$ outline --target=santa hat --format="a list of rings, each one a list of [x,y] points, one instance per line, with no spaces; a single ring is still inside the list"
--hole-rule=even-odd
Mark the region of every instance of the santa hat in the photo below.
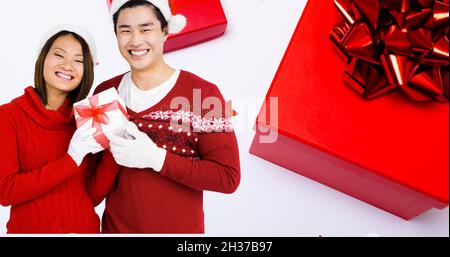
[[[38,51],[38,55],[39,55],[45,45],[50,38],[59,33],[63,31],[66,31],[74,33],[78,35],[84,39],[88,45],[91,53],[92,59],[93,57],[94,66],[98,64],[98,59],[96,47],[94,40],[92,36],[88,31],[81,27],[76,25],[68,24],[61,24],[63,25],[59,25],[52,28],[43,36],[39,45]]]
[[[186,17],[180,14],[173,15],[168,0],[145,0],[152,4],[159,9],[165,18],[168,23],[168,34],[176,34],[182,31],[185,27],[187,23]],[[132,0],[112,0],[112,3],[110,11],[111,15],[116,14],[123,5]]]

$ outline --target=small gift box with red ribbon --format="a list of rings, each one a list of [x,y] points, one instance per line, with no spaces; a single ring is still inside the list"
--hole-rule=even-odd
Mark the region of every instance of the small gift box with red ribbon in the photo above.
[[[97,128],[97,132],[93,135],[96,140],[105,150],[109,148],[109,141],[105,135],[105,133],[114,133],[118,135],[123,135],[125,132],[125,126],[128,120],[128,114],[124,103],[114,87],[99,94],[90,97],[74,104],[74,110],[77,126],[79,128],[86,126]]]
[[[417,0],[309,0],[268,93],[267,99],[257,120],[257,133],[251,148],[251,153],[407,220],[411,219],[433,208],[442,209],[448,207],[449,197],[449,107],[448,103],[449,45],[449,24],[448,1]]]
[[[174,35],[170,35],[165,44],[164,52],[170,52],[208,41],[221,36],[225,33],[228,23],[220,0],[168,0],[173,14],[180,14],[185,16],[187,20],[187,26],[179,33]],[[111,7],[113,0],[107,0],[108,6]]]

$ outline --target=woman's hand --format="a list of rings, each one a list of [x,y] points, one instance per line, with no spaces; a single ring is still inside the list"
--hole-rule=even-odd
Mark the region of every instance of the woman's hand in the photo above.
[[[80,166],[85,156],[90,153],[95,154],[100,152],[104,150],[102,146],[94,139],[93,135],[96,133],[97,129],[86,126],[79,129],[77,129],[72,138],[69,146],[68,153],[72,158],[76,162],[77,166]]]

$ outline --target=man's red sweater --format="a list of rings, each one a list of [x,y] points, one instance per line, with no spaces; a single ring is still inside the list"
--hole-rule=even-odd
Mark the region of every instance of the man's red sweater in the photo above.
[[[103,161],[99,163],[98,157],[88,156],[79,168],[67,153],[68,147],[72,136],[76,128],[74,120],[71,116],[72,106],[68,100],[58,111],[46,110],[32,87],[27,87],[24,95],[0,107],[0,184],[0,204],[4,206],[11,206],[10,220],[7,225],[8,233],[33,234],[77,233],[88,234],[100,232],[100,221],[93,208],[102,201],[111,186],[106,181],[96,178],[115,175],[119,168],[109,152],[103,153]],[[92,169],[98,166],[97,175]]]
[[[128,109],[131,120],[161,148],[165,148],[168,152],[162,171],[158,173],[150,169],[141,170],[123,167],[113,189],[106,202],[106,207],[102,222],[103,233],[151,233],[164,234],[168,233],[199,234],[204,233],[203,191],[205,190],[231,194],[235,192],[240,182],[240,166],[238,146],[234,132],[227,132],[220,130],[230,126],[231,117],[227,119],[223,111],[221,116],[208,120],[201,117],[213,107],[203,100],[209,97],[217,97],[220,101],[221,107],[225,109],[225,102],[220,92],[216,86],[186,71],[182,71],[179,78],[171,92],[161,101],[151,108],[140,113]],[[193,106],[195,89],[201,90],[201,102],[196,104],[207,104],[207,110],[203,110],[201,116],[194,116],[192,105],[189,112],[182,112],[170,108],[172,100],[178,97],[185,97]],[[113,87],[118,88],[123,76],[122,75],[100,84],[94,93],[98,93]],[[181,124],[196,127],[197,131],[185,132],[175,131],[171,124],[171,120],[177,120]],[[101,180],[109,181],[106,177]]]

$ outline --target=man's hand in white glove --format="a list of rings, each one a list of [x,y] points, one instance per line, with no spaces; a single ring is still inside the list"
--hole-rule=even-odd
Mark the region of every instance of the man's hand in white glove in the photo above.
[[[132,168],[143,169],[150,168],[157,172],[162,170],[166,157],[167,151],[159,147],[150,139],[148,135],[140,131],[136,125],[132,122],[129,122],[126,126],[126,137],[132,139],[126,139],[118,136],[112,133],[106,135],[110,141],[111,151],[117,163],[122,166]]]
[[[72,158],[76,162],[77,166],[80,166],[85,156],[90,153],[96,154],[104,150],[100,144],[94,139],[93,135],[96,133],[97,129],[95,128],[85,126],[77,130],[74,134],[72,138],[68,149],[68,153]]]

